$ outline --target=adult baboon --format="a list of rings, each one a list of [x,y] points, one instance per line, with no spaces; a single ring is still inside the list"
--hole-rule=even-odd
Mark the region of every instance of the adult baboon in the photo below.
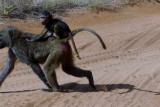
[[[24,32],[18,29],[13,27],[9,27],[9,28],[2,29],[0,32],[0,49],[7,47],[9,47],[8,52],[7,60],[7,64],[6,65],[2,71],[2,73],[0,76],[0,86],[9,74],[14,68],[14,65],[17,58],[22,62],[25,63],[30,66],[33,70],[44,83],[48,88],[52,89],[52,91],[61,91],[61,90],[58,84],[55,72],[55,69],[60,65],[58,64],[62,64],[62,67],[63,71],[71,75],[78,77],[87,77],[89,81],[91,88],[95,90],[95,87],[92,74],[91,71],[83,70],[74,66],[73,60],[72,53],[70,46],[66,41],[70,39],[71,38],[61,39],[62,40],[57,39],[52,36],[48,37],[44,37],[48,40],[45,41],[29,42],[23,38],[26,37],[26,36],[32,38],[32,35],[36,35],[30,33]],[[74,35],[79,32],[82,31],[88,31],[92,33],[99,38],[100,42],[105,50],[106,48],[104,43],[98,34],[92,30],[85,28],[81,28],[79,29],[73,30],[72,33]],[[39,65],[39,64],[43,64],[44,66],[44,73]]]

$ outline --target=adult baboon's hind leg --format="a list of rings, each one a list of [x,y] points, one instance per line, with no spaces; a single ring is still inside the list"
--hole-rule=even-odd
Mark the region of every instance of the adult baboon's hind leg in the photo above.
[[[85,70],[83,70],[77,67],[73,66],[68,66],[62,65],[62,67],[63,71],[67,73],[68,74],[78,77],[87,77],[87,78],[89,81],[90,87],[94,90],[96,90],[96,88],[94,84],[93,76],[91,71]]]
[[[61,54],[62,56],[62,52],[60,52],[56,50],[54,51],[52,51],[48,57],[44,65],[44,72],[47,79],[52,88],[51,92],[52,91],[60,91],[60,89],[59,84],[58,84],[56,75],[55,70],[59,65],[62,57]]]

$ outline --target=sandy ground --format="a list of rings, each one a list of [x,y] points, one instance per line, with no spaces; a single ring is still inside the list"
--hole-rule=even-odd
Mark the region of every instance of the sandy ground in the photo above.
[[[128,8],[118,13],[100,12],[99,14],[88,12],[71,12],[71,14],[64,18],[70,26],[72,30],[79,27],[87,27],[93,29],[101,35],[107,46],[107,50],[103,50],[98,40],[89,33],[84,32],[77,35],[75,39],[81,58],[82,57],[81,61],[75,58],[75,63],[78,67],[91,70],[94,76],[96,87],[106,86],[108,90],[107,92],[100,91],[96,92],[92,92],[89,86],[86,78],[78,78],[65,74],[59,67],[56,72],[59,84],[69,89],[70,93],[54,92],[45,92],[40,89],[45,88],[45,86],[32,71],[28,66],[17,61],[14,71],[9,76],[0,88],[0,107],[160,107],[160,4],[141,4],[141,5]],[[23,30],[36,33],[40,33],[43,27],[38,23],[40,22],[33,20],[35,21],[15,22],[9,21],[6,23],[0,23],[0,28],[4,27],[8,25],[13,25]],[[0,69],[2,69],[5,64],[6,58],[6,53],[7,49],[2,49],[0,52]]]

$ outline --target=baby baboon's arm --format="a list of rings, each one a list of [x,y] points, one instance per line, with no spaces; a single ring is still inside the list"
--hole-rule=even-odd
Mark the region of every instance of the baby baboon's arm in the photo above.
[[[26,40],[31,42],[35,42],[43,38],[46,38],[51,36],[53,35],[47,35],[46,37],[46,35],[49,31],[46,29],[44,29],[40,34],[36,34],[30,33],[26,32],[28,33],[24,32],[22,33],[24,33],[22,37],[20,38],[25,39],[26,39]]]
[[[45,36],[46,36],[46,35],[48,31],[48,29],[44,28],[44,30],[39,34],[38,34],[34,37],[29,40],[31,42],[35,42],[41,39]]]
[[[7,62],[5,66],[2,70],[0,77],[0,87],[1,85],[6,78],[14,68],[15,60],[16,62],[16,57],[12,50],[9,48],[7,58]]]

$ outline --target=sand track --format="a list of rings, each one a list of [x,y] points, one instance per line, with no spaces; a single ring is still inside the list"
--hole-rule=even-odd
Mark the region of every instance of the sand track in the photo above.
[[[62,72],[60,68],[56,71],[58,79],[59,84],[67,87],[70,91],[69,93],[65,93],[53,92],[53,93],[41,91],[42,88],[46,88],[44,85],[32,71],[28,66],[17,61],[16,65],[14,70],[5,81],[0,89],[0,107],[159,107],[160,103],[160,11],[159,4],[141,4],[143,5],[136,6],[123,11],[119,13],[114,13],[102,12],[98,14],[88,12],[81,14],[72,14],[68,17],[66,17],[67,22],[70,24],[71,28],[75,28],[85,26],[93,29],[101,35],[105,42],[108,50],[103,50],[99,42],[93,37],[88,33],[82,33],[75,37],[75,40],[82,59],[80,60],[75,59],[75,64],[80,67],[86,69],[92,70],[94,77],[95,83],[97,87],[106,85],[108,92],[99,91],[97,92],[92,92],[89,86],[86,78],[78,78],[70,76]],[[0,26],[3,27],[10,24],[27,31],[34,32],[39,32],[43,28],[39,26],[39,22],[35,21],[31,21],[27,22],[9,22]],[[0,52],[0,56],[1,62],[0,66],[1,70],[5,64],[5,60],[7,49],[2,49]],[[31,29],[31,23],[35,23]]]

